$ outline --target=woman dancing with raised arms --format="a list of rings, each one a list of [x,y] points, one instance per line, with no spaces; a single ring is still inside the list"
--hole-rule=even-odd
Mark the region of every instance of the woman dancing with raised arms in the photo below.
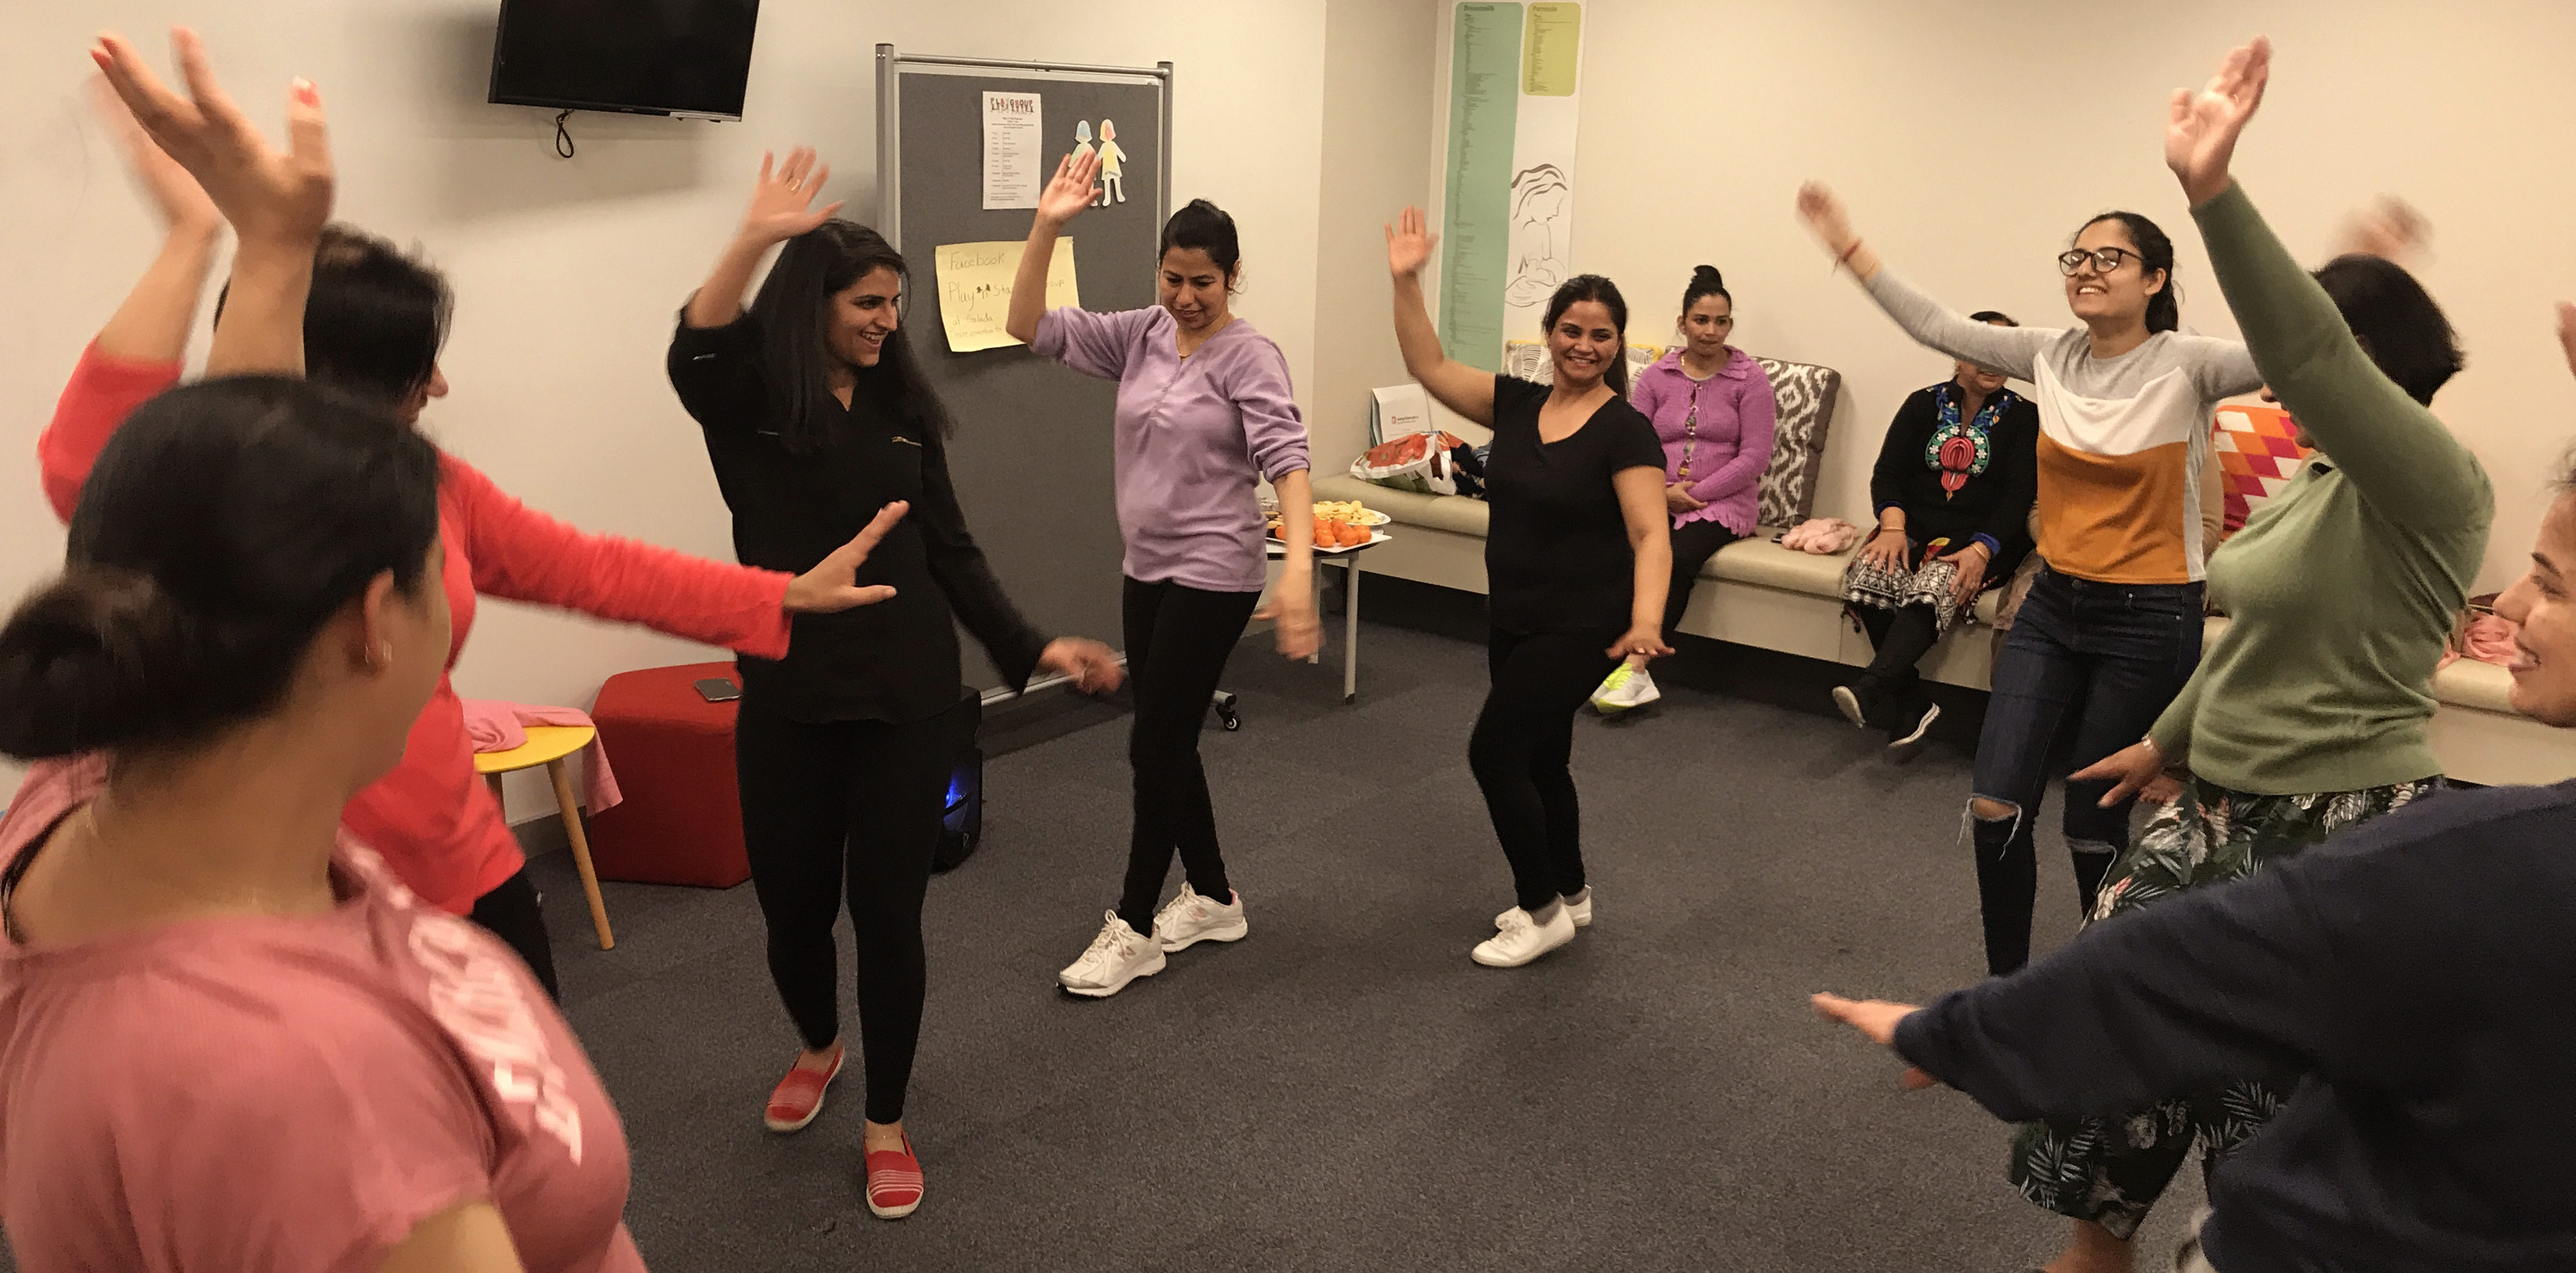
[[[1663,448],[1654,427],[1625,397],[1625,302],[1609,279],[1586,273],[1560,284],[1546,307],[1543,326],[1554,372],[1550,386],[1482,372],[1446,357],[1425,304],[1419,274],[1437,244],[1420,210],[1408,207],[1387,233],[1397,338],[1409,373],[1446,407],[1495,431],[1488,473],[1489,692],[1471,736],[1468,755],[1514,878],[1517,906],[1496,916],[1497,933],[1470,952],[1480,965],[1515,968],[1570,942],[1594,913],[1580,848],[1580,808],[1570,768],[1574,713],[1620,660],[1670,655],[1661,630],[1672,558]]]
[[[2212,414],[2219,400],[2256,389],[2261,380],[2241,343],[2179,333],[2172,243],[2151,220],[2132,212],[2107,212],[2087,221],[2057,261],[2076,328],[1997,327],[1951,311],[1901,281],[1854,231],[1833,193],[1811,182],[1797,200],[1810,227],[1881,308],[1914,338],[1944,354],[2035,383],[2041,428],[2037,447],[2038,573],[1992,672],[1992,691],[1976,754],[1970,808],[1989,971],[2006,973],[2027,963],[2036,880],[2033,826],[2058,751],[2071,732],[2073,765],[2090,765],[2142,736],[2189,677],[2199,658],[2204,619],[2201,491]],[[2068,784],[2063,829],[2073,857],[2079,906],[2086,911],[2127,838],[2128,802],[2102,806],[2108,782],[2080,779]],[[1981,572],[1990,549],[1973,542],[1954,559]]]
[[[958,622],[974,634],[1013,689],[1043,666],[1087,690],[1114,690],[1121,677],[1112,652],[1096,640],[1045,637],[1009,602],[969,530],[946,464],[950,418],[916,363],[900,322],[907,263],[877,232],[811,208],[829,173],[805,148],[774,169],[766,155],[744,221],[682,313],[668,353],[668,376],[703,435],[747,565],[802,570],[885,507],[910,507],[913,514],[887,534],[865,577],[893,589],[891,600],[857,613],[800,619],[785,659],[745,658],[736,743],[746,846],[767,931],[770,973],[805,1048],[771,1094],[764,1119],[774,1132],[810,1125],[843,1061],[834,930],[845,895],[855,932],[856,994],[866,1075],[867,1204],[880,1219],[908,1216],[923,1198],[922,1172],[902,1121],[927,988],[922,912],[951,778],[974,733],[973,701],[962,697]],[[750,307],[743,300],[761,256],[785,243]]]
[[[1299,660],[1319,649],[1311,559],[1311,490],[1307,436],[1279,348],[1230,311],[1241,262],[1233,219],[1207,200],[1196,200],[1167,219],[1158,250],[1156,306],[1108,314],[1044,306],[1046,273],[1059,232],[1094,199],[1099,158],[1079,152],[1064,159],[1041,197],[1017,275],[1005,327],[1039,354],[1118,385],[1114,432],[1116,503],[1123,544],[1123,628],[1135,702],[1129,746],[1133,785],[1131,844],[1121,897],[1084,953],[1059,973],[1060,987],[1075,995],[1104,998],[1166,967],[1166,956],[1202,941],[1234,942],[1249,933],[1244,904],[1226,873],[1198,741],[1212,696],[1249,618],[1275,617],[1278,651]],[[1270,607],[1255,614],[1266,573],[1266,547],[1255,482],[1266,477],[1278,493],[1287,551]],[[1168,904],[1156,907],[1176,854],[1183,866],[1184,884]]]

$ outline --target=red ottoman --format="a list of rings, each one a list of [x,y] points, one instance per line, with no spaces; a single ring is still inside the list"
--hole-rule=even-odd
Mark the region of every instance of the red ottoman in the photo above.
[[[730,888],[750,875],[742,834],[734,749],[735,702],[708,703],[693,686],[698,679],[720,678],[741,684],[733,663],[726,661],[624,672],[607,679],[591,711],[623,796],[621,803],[591,817],[589,835],[597,875],[608,880]]]

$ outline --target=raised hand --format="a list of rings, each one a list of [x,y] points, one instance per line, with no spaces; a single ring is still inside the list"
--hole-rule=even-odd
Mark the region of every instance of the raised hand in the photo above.
[[[1104,695],[1115,691],[1123,680],[1123,670],[1113,650],[1099,641],[1083,638],[1064,637],[1053,640],[1043,650],[1039,659],[1040,666],[1069,678],[1076,690],[1082,693]]]
[[[93,108],[101,121],[119,141],[131,170],[147,194],[166,229],[211,232],[222,228],[224,216],[194,177],[148,136],[110,83],[103,76],[89,81]]]
[[[2396,197],[2383,195],[2348,216],[2338,247],[2338,255],[2356,254],[2372,256],[2402,264],[2419,253],[2428,245],[2431,234],[2430,222],[2416,209]]]
[[[885,505],[853,539],[826,557],[812,569],[791,579],[781,606],[787,613],[833,613],[888,600],[896,595],[896,589],[886,585],[856,586],[855,574],[885,537],[908,511],[908,502],[896,501]]]
[[[2166,163],[2179,179],[2191,204],[2196,207],[2223,193],[2233,181],[2228,169],[2240,134],[2259,106],[2270,75],[2271,45],[2266,37],[2257,36],[2248,44],[2232,50],[2208,84],[2196,94],[2187,89],[2175,89],[2171,103],[2165,143]]]
[[[1859,240],[1851,228],[1846,209],[1831,189],[1820,182],[1809,181],[1802,184],[1797,194],[1796,205],[1800,216],[1825,247],[1839,259],[1845,256]]]
[[[810,146],[793,147],[783,164],[773,165],[773,154],[764,151],[760,171],[742,225],[741,236],[768,244],[783,242],[814,230],[840,210],[844,203],[837,200],[816,210],[811,206],[828,179],[829,168]]]
[[[1096,153],[1084,151],[1066,154],[1061,160],[1054,174],[1040,196],[1037,211],[1038,219],[1058,229],[1092,204],[1098,193],[1097,180],[1102,163]]]
[[[2558,336],[2571,372],[2576,374],[2576,303],[2558,302]]]
[[[180,27],[172,32],[173,47],[188,94],[185,98],[168,88],[132,45],[117,34],[103,34],[91,55],[135,122],[159,150],[185,170],[235,230],[245,254],[271,248],[308,256],[329,216],[333,194],[333,172],[318,92],[308,81],[296,80],[288,96],[288,149],[272,147],[215,80],[196,33]]]
[[[1386,234],[1391,274],[1399,277],[1415,275],[1427,264],[1438,243],[1438,236],[1429,230],[1425,214],[1417,207],[1407,206],[1401,214],[1396,224],[1386,227]]]
[[[1879,1045],[1892,1048],[1897,1024],[1918,1009],[1913,1005],[1880,1001],[1854,1001],[1830,994],[1820,993],[1811,997],[1811,1003],[1822,1016],[1851,1026]],[[1909,1067],[1900,1080],[1907,1089],[1918,1090],[1938,1085],[1938,1081],[1921,1069]]]

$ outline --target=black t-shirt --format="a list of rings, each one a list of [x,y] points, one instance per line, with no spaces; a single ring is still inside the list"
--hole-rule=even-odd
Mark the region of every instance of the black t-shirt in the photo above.
[[[1664,469],[1663,449],[1651,423],[1624,398],[1612,396],[1576,432],[1554,443],[1541,442],[1538,420],[1552,387],[1498,374],[1495,383],[1492,448],[1485,467],[1490,517],[1486,556],[1492,622],[1497,629],[1514,634],[1560,631],[1623,633],[1631,624],[1634,558],[1611,475],[1633,467]]]
[[[910,500],[911,509],[858,571],[858,584],[892,584],[896,598],[836,614],[795,616],[789,653],[782,661],[740,657],[746,697],[790,719],[810,723],[850,720],[916,722],[956,705],[960,691],[960,655],[952,615],[977,637],[1011,686],[1025,685],[1046,642],[1005,597],[967,527],[947,470],[943,438],[886,408],[876,379],[892,369],[863,369],[849,409],[835,413],[822,446],[803,453],[786,447],[765,377],[760,331],[749,314],[722,328],[697,329],[680,322],[667,357],[667,372],[685,408],[701,424],[716,478],[732,512],[736,557],[747,565],[801,574],[849,541],[890,501]]]

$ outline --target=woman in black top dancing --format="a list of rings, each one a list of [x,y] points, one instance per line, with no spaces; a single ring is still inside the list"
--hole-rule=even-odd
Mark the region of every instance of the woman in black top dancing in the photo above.
[[[1483,373],[1446,357],[1425,306],[1418,273],[1437,243],[1418,209],[1408,208],[1387,233],[1397,337],[1409,372],[1448,408],[1495,431],[1487,473],[1491,521],[1486,551],[1491,621],[1489,652],[1491,687],[1471,739],[1469,757],[1514,876],[1518,905],[1496,917],[1497,933],[1470,952],[1480,965],[1515,968],[1569,942],[1593,912],[1579,847],[1580,813],[1569,766],[1574,714],[1621,659],[1670,654],[1660,632],[1671,559],[1663,448],[1651,423],[1625,398],[1624,300],[1608,278],[1582,274],[1559,286],[1546,308],[1544,329],[1554,369],[1551,386]]]
[[[806,1049],[771,1096],[765,1119],[773,1131],[797,1131],[812,1121],[841,1062],[833,930],[845,885],[857,939],[857,989],[867,1087],[866,1164],[870,1210],[889,1220],[911,1213],[923,1196],[920,1172],[901,1120],[926,989],[921,912],[951,775],[970,740],[975,706],[962,696],[956,621],[973,633],[1013,688],[1044,666],[1089,691],[1114,689],[1121,677],[1113,652],[1095,640],[1043,637],[1006,598],[967,528],[945,462],[949,420],[899,330],[906,263],[878,233],[810,207],[829,171],[801,148],[774,172],[766,156],[745,222],[684,310],[667,358],[670,380],[703,433],[745,565],[815,562],[892,503],[911,508],[867,563],[859,583],[893,585],[897,594],[864,614],[799,616],[787,659],[745,659],[736,749],[746,846],[767,929],[770,971]],[[742,301],[761,256],[786,243],[748,313]]]

